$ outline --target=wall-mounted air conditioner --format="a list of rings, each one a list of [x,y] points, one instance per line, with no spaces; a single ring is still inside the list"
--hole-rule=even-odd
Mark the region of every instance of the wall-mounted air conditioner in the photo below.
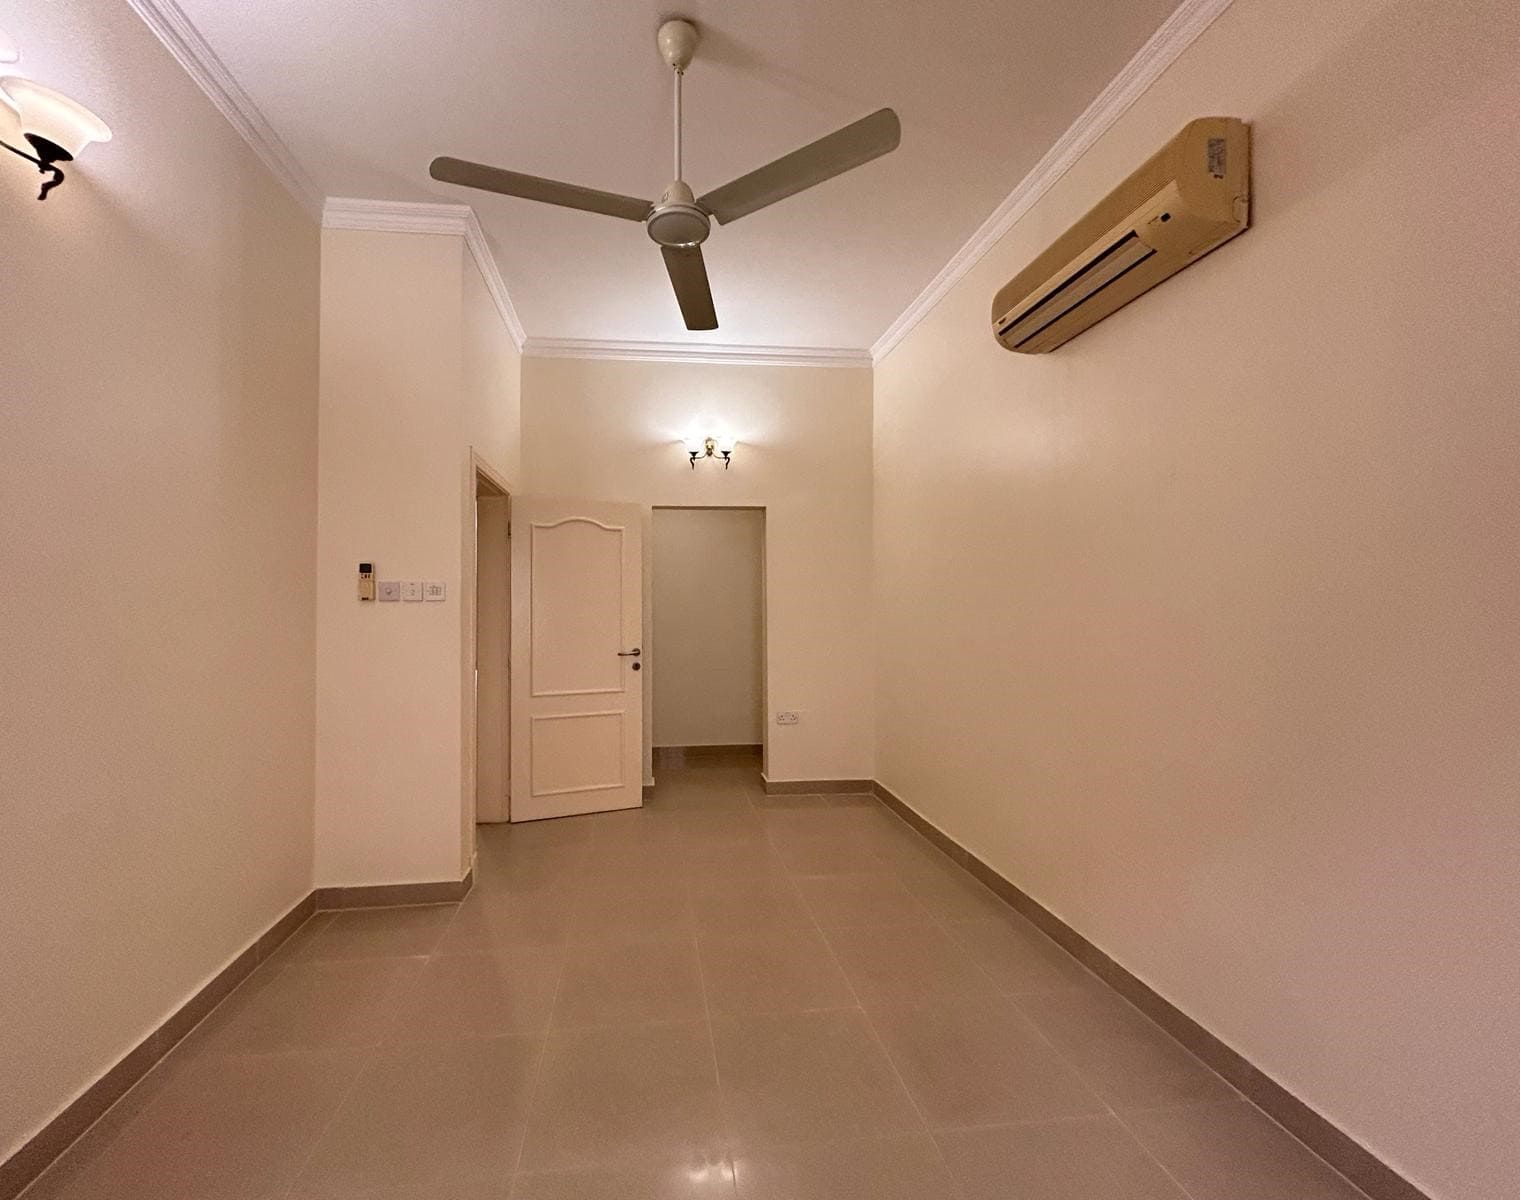
[[[1051,351],[1247,228],[1249,220],[1250,164],[1249,127],[1237,118],[1197,118],[998,292],[992,307],[993,331],[1004,347],[1021,353]]]

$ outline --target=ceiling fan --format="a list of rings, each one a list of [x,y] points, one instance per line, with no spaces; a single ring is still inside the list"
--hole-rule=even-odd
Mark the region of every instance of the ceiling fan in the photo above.
[[[661,56],[674,72],[675,178],[656,203],[449,157],[434,158],[430,166],[430,177],[440,181],[644,223],[650,238],[658,244],[688,330],[711,330],[719,327],[700,246],[709,235],[712,218],[725,225],[894,150],[900,142],[900,122],[891,108],[884,108],[697,198],[682,177],[682,78],[694,55],[700,35],[692,22],[673,18],[660,26],[656,40]]]

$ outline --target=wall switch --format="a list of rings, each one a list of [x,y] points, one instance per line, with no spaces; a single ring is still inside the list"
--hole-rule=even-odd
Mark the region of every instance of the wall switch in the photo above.
[[[423,592],[424,600],[430,602],[438,602],[445,600],[446,590],[445,583],[440,581],[426,581],[423,585]]]
[[[380,580],[378,584],[378,600],[384,602],[394,602],[401,600],[401,584],[397,581]]]
[[[776,725],[795,725],[799,723],[800,719],[800,713],[793,710],[781,710],[776,713]]]
[[[420,602],[423,598],[423,586],[421,582],[415,581],[402,581],[400,587],[402,600],[410,602]]]

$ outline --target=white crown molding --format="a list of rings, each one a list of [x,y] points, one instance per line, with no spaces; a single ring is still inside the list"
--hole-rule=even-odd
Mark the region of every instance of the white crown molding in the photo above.
[[[524,353],[532,357],[739,365],[868,368],[873,365],[869,351],[863,349],[755,346],[720,344],[649,342],[532,337],[525,344]]]
[[[321,192],[194,25],[173,0],[128,0],[128,3],[294,199],[314,219],[322,212]]]
[[[1168,18],[916,298],[870,348],[871,362],[879,363],[1102,136],[1230,4],[1233,0],[1184,0]]]
[[[327,197],[322,209],[323,228],[379,232],[439,234],[463,237],[502,320],[518,350],[524,350],[526,335],[474,210],[463,204],[406,202],[351,198]]]

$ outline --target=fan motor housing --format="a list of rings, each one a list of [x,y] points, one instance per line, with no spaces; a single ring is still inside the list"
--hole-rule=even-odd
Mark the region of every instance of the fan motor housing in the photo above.
[[[706,240],[710,231],[710,218],[707,212],[696,205],[691,189],[682,181],[675,181],[666,190],[646,221],[646,228],[652,240],[663,246],[685,246],[696,245]]]

